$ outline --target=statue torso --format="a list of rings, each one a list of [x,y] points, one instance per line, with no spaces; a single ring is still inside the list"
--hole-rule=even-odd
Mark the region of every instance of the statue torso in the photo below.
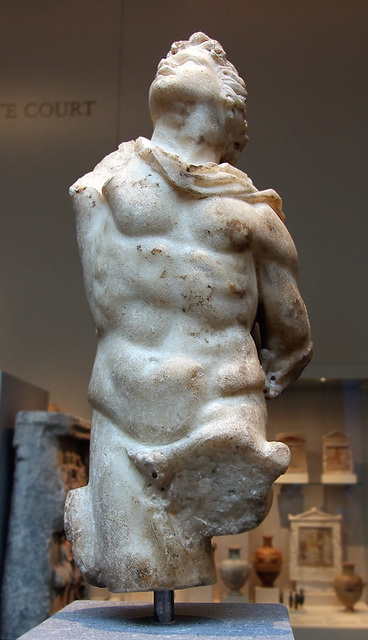
[[[203,406],[214,401],[231,402],[235,394],[248,403],[250,394],[262,395],[263,377],[254,342],[250,334],[256,316],[258,297],[252,238],[256,215],[251,205],[229,197],[198,198],[178,191],[137,156],[132,156],[121,172],[111,178],[102,190],[103,200],[93,209],[88,222],[79,214],[79,237],[89,300],[99,337],[99,345],[90,388],[90,399],[95,408],[105,411],[107,406],[113,418],[141,439],[147,439],[147,420],[149,415],[151,440],[170,441],[184,435],[191,427],[192,416]],[[163,414],[174,400],[176,409],[174,419],[172,409],[166,418]]]

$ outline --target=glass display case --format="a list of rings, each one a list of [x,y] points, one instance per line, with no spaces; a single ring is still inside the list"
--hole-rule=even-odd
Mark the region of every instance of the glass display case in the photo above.
[[[308,482],[304,478],[299,482],[287,482],[288,473],[275,483],[273,504],[268,516],[258,528],[237,538],[242,538],[243,555],[250,560],[266,535],[273,535],[273,545],[282,552],[284,560],[283,566],[275,585],[279,590],[281,600],[288,605],[291,593],[297,592],[301,584],[294,580],[295,570],[291,562],[291,528],[290,517],[316,510],[330,515],[332,520],[339,520],[341,553],[341,562],[354,562],[358,574],[367,582],[368,512],[368,451],[367,412],[368,382],[364,380],[323,380],[300,380],[278,398],[268,403],[269,422],[267,439],[272,440],[280,433],[299,433],[305,438]],[[351,637],[357,640],[368,636],[367,588],[363,592],[354,614],[348,614],[332,589],[330,570],[326,572],[328,579],[324,582],[310,583],[309,587],[303,584],[304,605],[289,610],[296,639],[304,640],[313,628],[313,637],[328,640],[327,630],[333,630],[332,637],[336,640],[340,631],[345,640]],[[326,456],[326,436],[330,436],[328,444],[340,433],[346,436],[341,446],[350,446],[350,452],[344,452],[343,460],[349,459],[349,468],[345,473],[327,475],[324,460]],[[256,586],[261,585],[253,569],[243,590],[246,597],[251,601],[255,599]],[[234,542],[228,537],[216,540],[218,560],[226,556],[226,547]],[[215,589],[215,597],[221,598],[225,588],[219,582]],[[331,566],[335,566],[336,548],[331,557]]]
[[[273,536],[273,546],[281,551],[284,561],[279,575],[275,582],[280,600],[289,606],[290,596],[299,590],[290,561],[291,529],[289,517],[315,510],[330,515],[332,522],[339,522],[340,532],[341,562],[354,562],[358,574],[367,582],[368,553],[368,445],[367,416],[368,380],[319,380],[301,379],[275,400],[268,402],[268,440],[274,440],[278,434],[298,433],[305,441],[306,469],[300,482],[295,482],[295,476],[287,480],[287,474],[274,485],[273,504],[267,517],[259,527],[249,533],[215,538],[217,564],[229,557],[229,548],[239,547],[241,557],[251,564],[256,549],[262,545],[263,536]],[[359,640],[368,636],[368,625],[367,588],[363,592],[354,614],[347,613],[335,594],[331,581],[331,571],[327,571],[328,579],[304,588],[304,603],[295,610],[295,601],[289,611],[296,640],[304,640],[311,637],[311,630],[315,640],[337,640],[341,638]],[[347,481],[338,482],[333,476],[330,483],[324,472],[324,450],[325,436],[342,433],[351,448],[352,465]],[[228,601],[228,589],[219,577],[216,585],[183,590],[175,592],[175,600],[179,602]],[[255,601],[256,586],[261,584],[252,566],[249,575],[241,591],[247,601]],[[121,599],[147,601],[152,594],[122,594]],[[334,556],[331,563],[340,573],[335,561]],[[270,601],[274,602],[275,594],[270,592]],[[305,472],[309,478],[305,482]]]
[[[368,497],[367,492],[367,467],[368,461],[366,424],[367,382],[362,380],[330,381],[319,381],[301,380],[274,401],[268,404],[269,418],[268,439],[272,440],[280,432],[299,430],[306,438],[306,451],[309,482],[305,484],[275,484],[273,505],[269,515],[257,529],[249,533],[249,553],[252,554],[263,534],[274,534],[274,543],[282,552],[286,560],[280,580],[280,587],[289,588],[288,578],[290,574],[289,560],[290,536],[289,515],[297,515],[316,507],[332,516],[341,515],[341,535],[342,559],[356,563],[362,573],[366,571],[367,525],[366,505]],[[356,480],[354,484],[342,481],[338,485],[333,477],[329,484],[324,476],[323,457],[324,437],[334,431],[338,431],[349,437]]]

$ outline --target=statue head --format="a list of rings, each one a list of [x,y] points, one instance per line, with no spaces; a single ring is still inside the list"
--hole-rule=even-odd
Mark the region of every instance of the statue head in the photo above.
[[[210,38],[201,32],[197,32],[187,40],[174,42],[164,61],[165,65],[174,64],[174,57],[179,53],[188,52],[189,59],[196,50],[203,58],[203,53],[207,54],[209,59],[214,63],[213,67],[218,77],[220,88],[220,99],[225,115],[224,149],[221,158],[221,162],[235,163],[248,138],[246,134],[247,124],[245,117],[246,113],[246,98],[247,94],[245,84],[233,64],[228,61],[224,49],[216,40]]]

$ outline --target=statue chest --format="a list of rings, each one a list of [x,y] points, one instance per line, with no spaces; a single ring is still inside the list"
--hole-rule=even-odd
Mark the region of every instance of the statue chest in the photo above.
[[[164,238],[176,244],[188,244],[193,247],[210,249],[226,253],[230,251],[238,252],[248,248],[251,240],[251,221],[254,215],[251,206],[234,198],[220,197],[197,197],[175,187],[143,163],[131,163],[122,174],[113,177],[103,189],[103,194],[106,199],[118,229],[124,237],[145,237]]]

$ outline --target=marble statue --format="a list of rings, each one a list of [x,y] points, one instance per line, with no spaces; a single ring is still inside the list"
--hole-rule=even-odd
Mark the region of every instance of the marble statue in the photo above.
[[[249,531],[263,520],[270,506],[271,484],[289,465],[289,449],[282,443],[266,441],[266,397],[273,398],[298,377],[311,355],[310,330],[306,311],[296,284],[297,254],[284,222],[280,198],[274,190],[258,191],[246,175],[232,166],[246,142],[245,85],[219,43],[198,32],[188,40],[174,43],[166,58],[160,62],[148,96],[154,129],[151,141],[142,137],[122,145],[71,187],[87,294],[97,332],[98,346],[88,396],[93,409],[89,486],[69,492],[66,509],[66,532],[83,575],[90,583],[118,592],[173,589],[213,583],[216,579],[211,536]]]

